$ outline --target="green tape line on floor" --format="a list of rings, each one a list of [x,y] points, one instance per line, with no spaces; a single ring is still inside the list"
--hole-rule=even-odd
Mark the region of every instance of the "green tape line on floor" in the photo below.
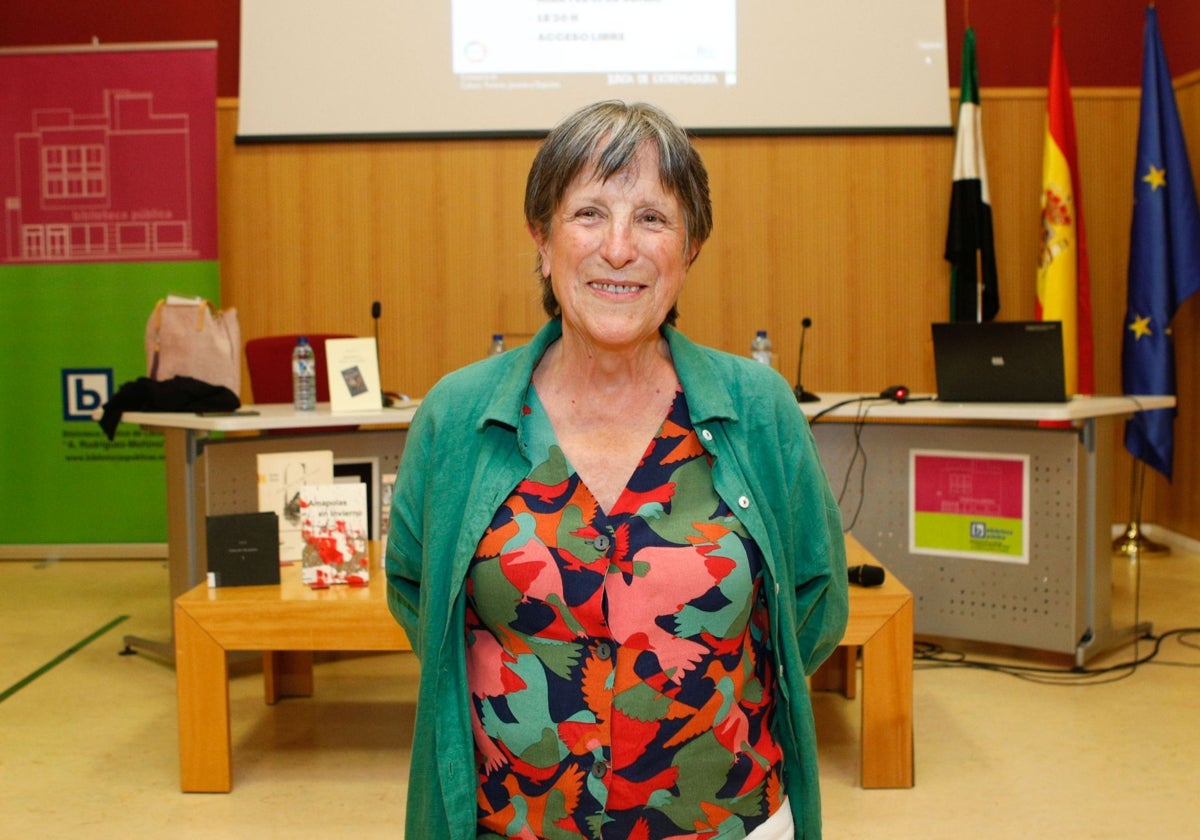
[[[127,614],[118,617],[67,649],[51,660],[30,674],[0,693],[0,702],[2,702],[85,647],[92,642],[129,618]]]

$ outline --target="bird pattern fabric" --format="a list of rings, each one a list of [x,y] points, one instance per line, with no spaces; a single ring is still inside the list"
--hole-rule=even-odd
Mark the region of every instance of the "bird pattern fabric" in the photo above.
[[[533,468],[500,507],[473,557],[467,583],[467,664],[479,783],[479,837],[548,838],[743,838],[781,805],[782,752],[772,733],[775,689],[760,550],[713,487],[711,460],[691,424],[685,395],[678,391],[668,415],[611,511],[602,510],[556,443],[550,422],[531,385],[519,435]]]

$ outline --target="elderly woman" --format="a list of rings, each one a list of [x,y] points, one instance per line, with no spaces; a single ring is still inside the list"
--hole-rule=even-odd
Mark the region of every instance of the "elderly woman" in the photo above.
[[[685,277],[712,228],[706,168],[683,130],[652,105],[605,102],[583,108],[549,133],[528,174],[525,210],[550,321],[529,344],[452,373],[430,390],[409,431],[396,487],[387,552],[389,604],[422,661],[406,823],[410,838],[818,838],[820,818],[814,727],[805,677],[835,648],[847,619],[847,579],[840,519],[807,427],[787,383],[766,365],[695,345],[672,327]]]

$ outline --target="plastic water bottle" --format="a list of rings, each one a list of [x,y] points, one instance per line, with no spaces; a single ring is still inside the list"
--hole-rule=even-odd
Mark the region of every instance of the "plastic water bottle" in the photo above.
[[[773,366],[774,355],[773,350],[773,346],[769,338],[766,330],[758,330],[750,346],[750,356],[757,361],[769,366]]]
[[[314,411],[316,407],[316,376],[314,352],[307,337],[302,336],[298,340],[292,355],[293,385],[293,403],[295,411]]]
[[[498,355],[504,352],[506,348],[503,334],[497,333],[492,335],[488,355]]]

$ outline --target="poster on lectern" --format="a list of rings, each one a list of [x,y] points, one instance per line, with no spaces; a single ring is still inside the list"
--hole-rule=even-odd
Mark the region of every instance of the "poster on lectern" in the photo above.
[[[0,255],[0,473],[0,550],[12,548],[28,555],[72,556],[72,546],[120,545],[122,553],[162,544],[167,537],[162,437],[124,423],[110,441],[93,417],[123,383],[146,376],[145,325],[157,301],[172,293],[219,301],[216,199],[216,45],[212,42],[32,47],[0,50],[0,197],[4,209]]]
[[[1029,455],[963,452],[913,449],[909,455],[909,553],[1021,564],[1029,564],[1030,468]]]

